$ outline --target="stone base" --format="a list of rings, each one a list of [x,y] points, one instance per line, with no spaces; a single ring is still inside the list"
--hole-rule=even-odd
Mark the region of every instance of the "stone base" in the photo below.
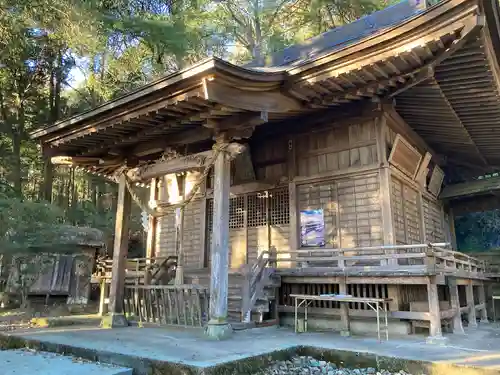
[[[209,338],[215,340],[223,340],[228,338],[232,336],[233,330],[230,324],[226,322],[221,322],[210,320],[207,325],[205,329],[205,335]]]
[[[103,328],[117,328],[130,326],[124,314],[114,314],[112,313],[106,316],[104,316],[101,320],[100,327]]]
[[[342,337],[349,337],[351,336],[351,332],[348,330],[341,330],[341,332],[340,332]]]
[[[490,323],[488,319],[484,319],[486,320],[480,320],[480,324],[489,324]]]
[[[443,336],[429,336],[428,338],[427,336],[426,343],[428,344],[445,346],[448,342],[448,338],[447,338]]]

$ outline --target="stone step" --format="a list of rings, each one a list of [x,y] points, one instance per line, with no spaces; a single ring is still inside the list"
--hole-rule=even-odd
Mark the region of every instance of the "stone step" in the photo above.
[[[95,363],[82,360],[76,360],[72,357],[59,355],[53,353],[24,350],[7,350],[0,351],[1,375],[65,375],[69,374],[74,375],[133,375],[133,369],[129,368],[118,367],[100,363]]]

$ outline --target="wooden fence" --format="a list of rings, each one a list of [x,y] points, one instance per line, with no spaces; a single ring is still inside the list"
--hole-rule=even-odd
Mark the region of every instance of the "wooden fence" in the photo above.
[[[202,327],[207,321],[208,315],[209,293],[208,288],[195,285],[169,285],[165,286],[147,285],[129,285],[125,287],[124,300],[124,307],[125,313],[129,319],[143,322],[167,325],[175,325],[197,327]]]

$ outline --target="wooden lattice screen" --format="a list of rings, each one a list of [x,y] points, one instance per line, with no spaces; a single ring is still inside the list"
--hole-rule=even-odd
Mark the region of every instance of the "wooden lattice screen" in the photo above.
[[[289,196],[287,188],[280,188],[265,192],[251,193],[231,198],[229,207],[230,247],[230,268],[238,268],[241,264],[252,263],[257,259],[259,253],[274,246],[279,250],[289,250]],[[210,249],[213,226],[213,199],[207,199],[207,224],[206,263],[208,267],[210,258]]]

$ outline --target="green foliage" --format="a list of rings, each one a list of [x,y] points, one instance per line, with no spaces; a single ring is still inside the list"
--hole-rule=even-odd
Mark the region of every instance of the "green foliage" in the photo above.
[[[57,243],[60,236],[59,229],[64,220],[63,212],[55,206],[47,203],[27,202],[12,198],[0,199],[0,253],[4,253],[16,254],[34,249],[38,251],[42,248],[46,249]]]
[[[455,225],[458,247],[460,251],[473,252],[478,252],[500,248],[500,210],[494,210],[492,211],[473,213],[461,216],[455,219]]]

